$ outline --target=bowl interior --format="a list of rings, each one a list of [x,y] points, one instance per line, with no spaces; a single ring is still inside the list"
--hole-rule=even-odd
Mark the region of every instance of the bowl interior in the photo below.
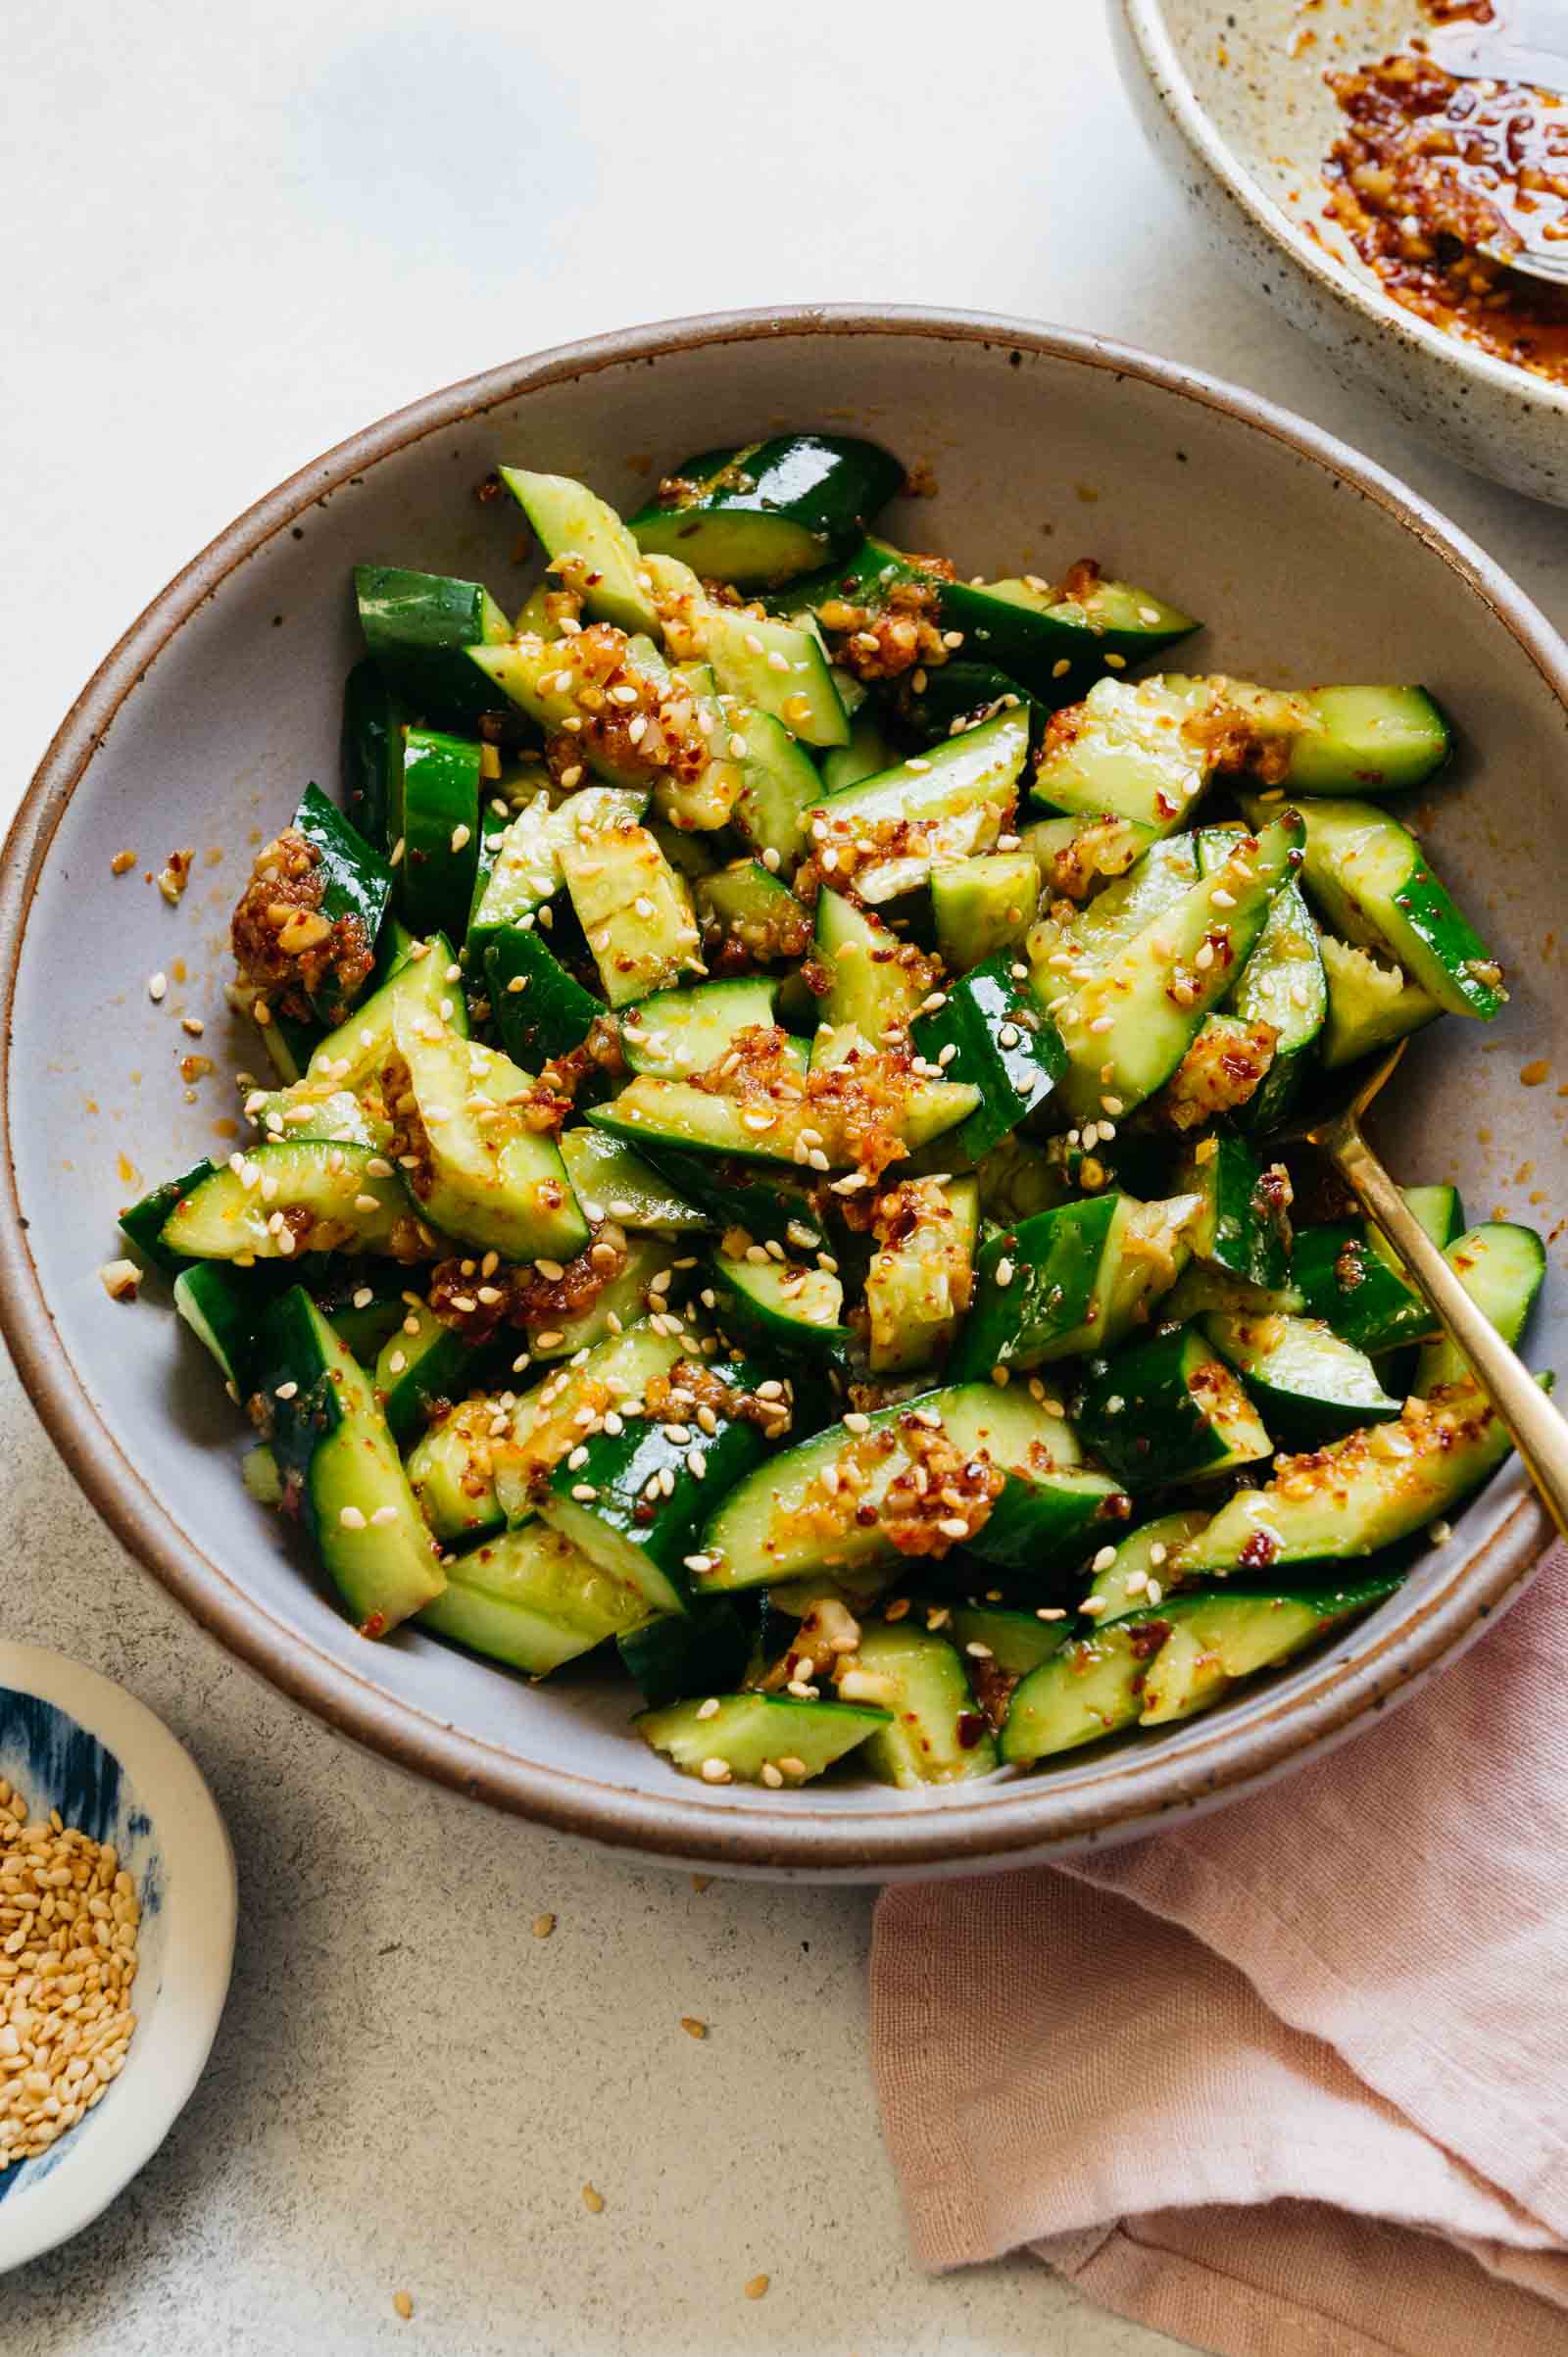
[[[117,1753],[53,1702],[0,1681],[0,1776],[25,1798],[32,1822],[57,1809],[66,1826],[117,1848],[122,1868],[133,1877],[141,1909],[133,2001],[141,2034],[159,2001],[167,1960],[166,1863],[157,1828]],[[71,2197],[70,2179],[89,2168],[89,2146],[116,2132],[117,2114],[136,2108],[133,2075],[138,2050],[133,2039],[125,2070],[91,2113],[42,2154],[0,2173],[0,2205],[25,2234],[25,2211],[62,2191]]]
[[[1438,860],[1509,964],[1516,996],[1493,1033],[1450,1022],[1417,1042],[1380,1129],[1399,1174],[1460,1182],[1475,1217],[1501,1208],[1552,1225],[1564,1099],[1518,1076],[1568,1029],[1568,969],[1549,943],[1562,918],[1556,854],[1568,722],[1548,675],[1493,603],[1376,489],[1354,486],[1269,422],[1075,340],[1018,337],[910,319],[878,324],[801,318],[696,338],[650,333],[631,349],[503,373],[323,461],[174,602],[192,609],[129,686],[58,820],[27,914],[15,982],[8,1105],[18,1200],[35,1275],[66,1360],[122,1455],[63,1407],[50,1420],[99,1499],[200,1614],[278,1682],[398,1756],[587,1832],[732,1863],[877,1874],[925,1857],[981,1859],[1005,1840],[1082,1838],[1118,1802],[1190,1798],[1236,1743],[1326,1692],[1321,1661],[1148,1749],[1074,1763],[1029,1786],[996,1784],[908,1800],[854,1779],[814,1787],[785,1809],[763,1790],[694,1794],[627,1732],[628,1690],[588,1673],[530,1689],[414,1631],[368,1645],[236,1479],[245,1431],[155,1281],[138,1307],[109,1302],[94,1268],[116,1252],[115,1212],[147,1185],[235,1142],[234,1064],[263,1068],[257,1040],[225,1014],[226,918],[256,845],[287,816],[308,778],[335,787],[341,681],[357,651],[348,579],[355,561],[382,560],[480,576],[510,609],[525,579],[515,516],[473,493],[499,461],[580,474],[623,505],[689,450],[804,422],[870,432],[927,470],[932,492],[890,516],[893,539],[956,556],[965,570],[1058,572],[1083,553],[1184,603],[1209,625],[1183,661],[1280,682],[1422,678],[1457,715],[1465,745],[1452,776],[1421,810]],[[1448,1595],[1455,1550],[1427,1564],[1358,1645],[1387,1641]],[[149,879],[177,846],[195,848],[195,876],[176,910]],[[1472,1547],[1517,1500],[1505,1480],[1466,1523]],[[1568,1344],[1568,1302],[1550,1286],[1539,1355]],[[199,1043],[180,1031],[185,1012],[207,1023]]]

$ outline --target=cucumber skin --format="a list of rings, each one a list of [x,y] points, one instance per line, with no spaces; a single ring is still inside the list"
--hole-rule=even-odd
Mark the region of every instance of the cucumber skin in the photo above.
[[[484,952],[483,968],[495,1022],[505,1053],[522,1068],[534,1073],[550,1058],[565,1056],[581,1045],[606,1008],[575,980],[532,928],[504,926],[490,936]],[[509,981],[520,977],[526,986],[519,993],[508,990]]]
[[[403,914],[416,933],[441,932],[462,940],[470,910],[477,868],[482,758],[476,742],[431,730],[410,729],[405,740],[404,781],[404,852],[398,884]],[[451,842],[459,827],[467,828],[467,839],[458,851]]]
[[[643,549],[684,558],[698,570],[747,588],[774,588],[857,545],[871,517],[901,489],[906,475],[901,462],[876,444],[849,437],[801,433],[689,456],[674,470],[675,479],[708,486],[701,497],[684,505],[656,499],[628,519],[628,527]],[[795,528],[794,551],[784,570],[764,563],[736,571],[725,541],[739,542],[749,523],[761,543],[770,516]],[[711,479],[732,468],[745,482],[714,487]],[[735,518],[742,530],[723,534],[724,518]],[[701,561],[709,543],[713,563]],[[710,518],[719,527],[704,534]]]
[[[1190,1329],[1168,1329],[1148,1342],[1129,1347],[1107,1361],[1096,1361],[1084,1389],[1076,1420],[1086,1446],[1130,1489],[1137,1491],[1200,1477],[1229,1460],[1230,1453],[1219,1431],[1193,1397],[1194,1354],[1223,1370],[1228,1384],[1241,1388],[1228,1368]]]
[[[368,650],[394,693],[423,719],[459,728],[473,727],[486,715],[507,712],[506,698],[470,663],[466,649],[486,642],[485,593],[479,584],[392,566],[361,565],[354,572],[360,620]]]
[[[915,1021],[910,1035],[919,1054],[933,1063],[950,1045],[957,1050],[946,1067],[947,1077],[980,1087],[983,1104],[956,1128],[954,1146],[966,1164],[976,1163],[1054,1094],[1066,1069],[1067,1058],[1058,1035],[1043,1013],[1028,982],[1015,979],[1009,970],[1017,958],[1004,949],[946,987],[947,1005]],[[1009,1024],[1017,1035],[1012,1047],[1004,1047],[999,1034]]]
[[[314,783],[307,786],[292,826],[316,851],[321,883],[320,913],[334,924],[345,918],[358,919],[368,951],[372,955],[391,900],[393,877],[387,862]],[[360,992],[345,998],[330,969],[321,988],[313,998],[314,1011],[322,1023],[333,1026],[343,1021]]]
[[[751,1631],[737,1604],[727,1596],[695,1599],[687,1613],[658,1616],[616,1641],[622,1665],[641,1690],[646,1707],[654,1710],[683,1699],[723,1694],[741,1685],[753,1646]]]
[[[389,850],[388,823],[395,778],[401,777],[403,733],[414,715],[374,659],[368,657],[352,668],[345,683],[340,755],[340,775],[344,807],[351,821],[373,849],[383,854]]]
[[[206,1157],[177,1178],[163,1182],[122,1212],[119,1222],[121,1232],[147,1263],[171,1280],[191,1263],[191,1256],[172,1251],[161,1242],[163,1232],[175,1207],[220,1167]]]

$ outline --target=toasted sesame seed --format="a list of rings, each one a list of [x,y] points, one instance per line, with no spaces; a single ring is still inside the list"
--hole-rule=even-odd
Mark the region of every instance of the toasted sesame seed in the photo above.
[[[703,1780],[713,1784],[726,1783],[731,1779],[731,1770],[729,1764],[720,1757],[711,1756],[702,1760],[700,1773]]]
[[[752,2300],[760,2300],[765,2295],[769,2287],[770,2278],[765,2274],[760,2274],[748,2281],[744,2287],[745,2296]]]
[[[338,1518],[342,1527],[352,1530],[364,1530],[367,1526],[367,1519],[362,1509],[353,1504],[346,1504],[340,1508]]]
[[[149,976],[146,986],[149,998],[156,1003],[161,1002],[166,995],[168,986],[167,977],[162,971],[157,971]]]
[[[604,2211],[605,2203],[604,2197],[590,2182],[582,2186],[581,2195],[584,2207],[591,2213],[597,2215]]]
[[[1004,1289],[1011,1285],[1014,1274],[1014,1264],[1010,1258],[1004,1257],[998,1261],[994,1274],[995,1281],[999,1288]]]

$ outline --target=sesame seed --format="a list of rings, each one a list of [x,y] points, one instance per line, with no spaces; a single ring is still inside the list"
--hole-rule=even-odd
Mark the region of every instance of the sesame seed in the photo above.
[[[1110,1568],[1115,1559],[1116,1550],[1114,1547],[1108,1545],[1101,1547],[1092,1558],[1091,1571],[1097,1575]]]
[[[460,823],[453,829],[450,841],[450,847],[453,854],[459,853],[466,847],[471,838],[471,831],[466,823]]]
[[[780,1758],[777,1764],[783,1772],[805,1778],[808,1772],[804,1761],[794,1755],[785,1755]]]
[[[1014,1274],[1014,1264],[1010,1258],[1004,1257],[997,1264],[995,1271],[995,1281],[999,1288],[1004,1289],[1011,1285]]]
[[[844,1414],[842,1421],[846,1429],[858,1435],[867,1433],[871,1427],[868,1415],[858,1411],[850,1411]]]
[[[166,995],[168,986],[167,977],[161,970],[150,975],[146,986],[149,998],[155,1003],[161,1002]]]
[[[1147,1594],[1151,1604],[1156,1605],[1162,1600],[1163,1589],[1160,1583],[1151,1576],[1147,1584]]]
[[[1109,1599],[1101,1595],[1092,1595],[1083,1600],[1080,1609],[1082,1613],[1092,1617],[1104,1611]]]
[[[362,1509],[352,1503],[340,1507],[338,1519],[342,1527],[352,1530],[364,1530],[367,1526],[367,1519]]]
[[[710,1756],[702,1762],[700,1772],[703,1780],[713,1784],[726,1783],[731,1779],[731,1770],[727,1762],[716,1756]]]

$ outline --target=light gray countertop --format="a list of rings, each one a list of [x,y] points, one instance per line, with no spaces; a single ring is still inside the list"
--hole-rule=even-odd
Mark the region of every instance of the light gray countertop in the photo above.
[[[349,429],[433,386],[514,354],[622,322],[735,304],[870,298],[997,310],[1099,328],[1260,388],[1359,444],[1446,507],[1564,619],[1563,516],[1488,487],[1426,454],[1202,254],[1116,87],[1102,19],[1081,0],[945,8],[847,12],[819,36],[807,10],[767,27],[753,9],[532,9],[472,0],[460,12],[372,0],[290,0],[216,14],[187,0],[12,0],[0,156],[10,252],[1,599],[12,800],[83,679],[134,613],[238,509]],[[0,1634],[60,1647],[123,1680],[188,1742],[224,1808],[239,1856],[241,1919],[235,1986],[208,2076],[162,2153],[94,2230],[0,2286],[5,2357],[276,2357],[437,2348],[447,2357],[722,2357],[755,2349],[822,2357],[1126,2357],[1175,2346],[1097,2314],[1026,2260],[933,2283],[910,2269],[867,2079],[865,1967],[871,1893],[689,1884],[477,1810],[345,1747],[190,1629],[78,1498],[7,1369],[0,1377],[0,1476],[9,1504]]]

